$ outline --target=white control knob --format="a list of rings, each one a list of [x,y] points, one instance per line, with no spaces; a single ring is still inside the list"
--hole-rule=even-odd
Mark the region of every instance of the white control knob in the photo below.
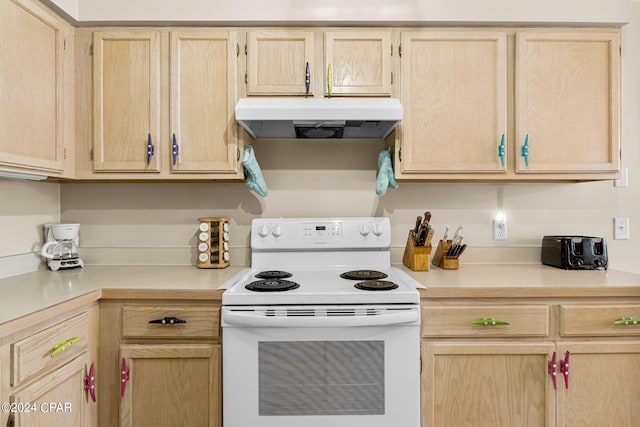
[[[379,236],[383,234],[383,229],[382,225],[383,224],[377,223],[374,225],[373,232],[376,236]]]
[[[266,225],[262,225],[258,230],[258,232],[259,236],[264,238],[265,237],[269,234],[269,227]]]
[[[366,236],[369,234],[370,230],[370,226],[367,224],[362,224],[359,231],[362,236]]]
[[[273,236],[277,238],[277,237],[281,236],[282,232],[281,226],[277,225],[276,224],[273,228],[272,232]]]

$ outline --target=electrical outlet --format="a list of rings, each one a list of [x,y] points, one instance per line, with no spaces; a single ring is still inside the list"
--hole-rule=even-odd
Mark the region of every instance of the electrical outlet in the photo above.
[[[493,240],[507,240],[507,227],[506,218],[493,219]]]
[[[614,239],[619,240],[629,240],[629,217],[614,217]]]

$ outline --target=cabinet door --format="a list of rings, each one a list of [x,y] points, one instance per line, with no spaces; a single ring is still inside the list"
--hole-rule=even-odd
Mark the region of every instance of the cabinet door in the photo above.
[[[574,172],[610,172],[619,170],[620,144],[620,97],[620,47],[619,32],[556,32],[539,30],[517,33],[516,96],[516,128],[517,172],[569,173]]]
[[[57,21],[44,12],[41,7],[30,1],[0,1],[0,61],[2,68],[0,76],[0,128],[2,133],[0,139],[0,164],[35,169],[47,172],[61,172],[63,168],[63,65],[64,39]]]
[[[307,63],[311,73],[313,73],[314,63],[314,31],[269,30],[267,31],[251,31],[247,33],[247,95],[307,95],[305,78]],[[312,84],[309,92],[313,92]],[[310,80],[313,81],[313,74]]]
[[[77,358],[60,368],[38,379],[12,396],[12,402],[17,405],[16,409],[20,409],[20,405],[28,405],[29,411],[18,410],[15,414],[15,424],[22,427],[53,427],[90,426],[91,422],[90,409],[89,405],[95,405],[88,397],[84,387],[84,377],[87,373],[88,367],[88,356],[85,355]]]
[[[401,150],[399,158],[402,174],[416,174],[470,172],[504,172],[506,168],[506,148],[500,148],[503,140],[507,135],[507,77],[506,34],[501,32],[423,31],[402,33],[402,99],[404,115],[401,127]]]
[[[329,95],[328,78],[331,70],[331,95],[344,96],[350,95],[359,96],[371,95],[376,96],[392,96],[392,58],[391,32],[382,30],[368,31],[325,32],[325,62],[324,67],[326,76],[324,94]]]
[[[160,168],[161,147],[160,116],[160,37],[157,31],[114,30],[94,33],[93,43],[94,91],[94,139],[93,158],[95,171],[121,171],[158,172]]]
[[[236,33],[208,31],[204,32],[192,31],[176,31],[171,33],[171,119],[172,145],[171,172],[226,172],[235,173],[237,168],[237,136],[234,112],[236,97]]]
[[[556,346],[551,343],[489,343],[469,342],[424,342],[422,346],[422,407],[423,427],[444,427],[551,426],[555,423],[555,393],[547,372],[547,361]]]
[[[562,343],[558,347],[558,356],[563,359],[567,351],[569,352],[569,385],[566,389],[561,374],[558,379],[558,427],[607,426],[636,426],[640,417],[640,407],[637,400],[640,395],[640,343],[635,341]]]
[[[120,425],[140,427],[171,427],[175,426],[206,427],[219,427],[221,423],[220,399],[221,395],[221,356],[220,345],[206,344],[167,344],[137,345],[121,345],[121,359],[125,360],[130,370],[130,378],[120,404]]]

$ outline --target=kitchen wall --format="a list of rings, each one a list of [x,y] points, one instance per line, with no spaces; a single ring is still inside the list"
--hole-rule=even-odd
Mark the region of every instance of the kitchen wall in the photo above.
[[[197,218],[205,216],[228,216],[232,218],[231,238],[232,262],[238,264],[246,263],[250,220],[257,217],[362,216],[389,216],[393,227],[394,262],[400,262],[408,230],[426,209],[431,210],[438,237],[446,225],[464,224],[464,235],[471,246],[465,255],[465,262],[538,262],[540,241],[543,234],[568,233],[604,236],[610,241],[612,266],[634,270],[634,259],[627,259],[624,252],[633,242],[612,241],[612,219],[614,215],[631,215],[626,199],[638,185],[623,189],[614,188],[611,181],[602,182],[558,184],[400,183],[399,188],[379,197],[375,194],[375,170],[378,152],[383,146],[381,142],[309,141],[261,141],[254,144],[256,156],[262,168],[270,193],[264,199],[248,191],[242,183],[87,184],[65,184],[62,188],[62,216],[65,221],[82,223],[81,248],[85,259],[92,263],[195,263]],[[500,242],[492,241],[492,220],[498,210],[505,210],[508,220],[508,241]]]
[[[376,160],[383,143],[334,141],[322,142],[280,141],[255,143],[256,156],[263,169],[270,193],[265,200],[249,192],[242,183],[169,183],[111,184],[95,183],[55,184],[0,181],[0,210],[3,238],[0,256],[27,254],[38,249],[42,223],[58,220],[81,223],[80,253],[88,263],[194,263],[195,232],[198,216],[228,216],[232,218],[232,261],[239,265],[247,261],[248,227],[252,218],[259,217],[387,215],[392,220],[394,260],[399,263],[408,230],[424,210],[431,209],[438,238],[446,225],[465,224],[464,232],[470,247],[463,262],[538,262],[539,242],[543,234],[570,233],[604,236],[608,240],[612,267],[640,273],[635,253],[640,252],[640,235],[635,232],[635,225],[640,223],[640,153],[638,148],[640,107],[640,14],[640,2],[615,0],[603,8],[600,0],[550,2],[511,2],[504,0],[491,0],[492,7],[469,0],[448,1],[439,0],[434,2],[399,2],[397,11],[387,13],[388,19],[447,21],[475,21],[630,22],[623,27],[622,126],[623,164],[629,167],[629,188],[614,188],[612,182],[533,184],[401,183],[399,188],[379,198],[374,193]],[[252,0],[227,4],[223,10],[210,1],[191,0],[187,7],[182,3],[176,19],[190,20],[194,12],[200,12],[199,21],[241,12],[244,19],[300,20],[321,12],[317,2],[279,2],[277,7]],[[131,8],[130,20],[153,17],[152,13],[166,13],[172,7],[154,7],[137,16],[145,1],[134,2],[110,1],[109,10],[103,9],[105,2],[88,1],[81,4],[76,15],[82,20],[124,19],[124,4]],[[377,1],[351,1],[339,9],[336,2],[322,3],[328,10],[327,20],[374,20],[375,9],[364,6],[390,4]],[[491,220],[499,209],[507,212],[508,240],[504,242],[493,241]],[[630,216],[631,241],[613,240],[613,216]],[[412,9],[424,4],[430,10],[411,15]],[[276,16],[268,15],[272,9],[278,11]],[[64,9],[63,0],[55,0]]]
[[[390,217],[393,228],[393,255],[395,263],[400,261],[408,230],[425,209],[431,210],[438,238],[446,225],[465,224],[464,232],[470,247],[463,262],[538,262],[541,237],[546,234],[578,234],[604,236],[608,242],[612,267],[640,273],[635,253],[640,251],[640,239],[634,231],[640,220],[640,156],[637,142],[640,138],[639,117],[640,61],[640,2],[615,1],[603,8],[600,0],[530,3],[492,0],[493,7],[460,0],[428,2],[432,14],[406,16],[407,10],[419,3],[400,2],[391,18],[472,21],[541,21],[630,22],[623,27],[622,126],[623,164],[629,168],[629,188],[615,188],[612,182],[482,184],[474,183],[401,183],[399,188],[379,198],[374,193],[376,160],[383,143],[334,141],[318,142],[287,141],[255,143],[256,156],[263,169],[270,194],[265,200],[249,192],[242,183],[88,184],[66,184],[62,186],[62,219],[81,223],[81,251],[89,263],[151,262],[164,263],[194,263],[197,218],[203,216],[228,216],[232,218],[231,246],[233,264],[247,263],[250,219],[257,217],[359,216],[382,215]],[[242,5],[245,19],[286,19],[285,10],[291,13],[291,19],[302,19],[301,6],[312,19],[320,8],[307,2],[267,7],[245,0],[229,7],[215,16],[226,16]],[[119,20],[125,16],[117,2],[109,4],[110,11],[100,9],[100,2],[86,2],[81,8],[82,19],[96,19],[98,15]],[[353,1],[328,18],[346,20],[373,19],[361,1]],[[492,241],[492,220],[498,211],[505,211],[508,223],[508,241]],[[613,240],[613,216],[630,216],[631,240]],[[204,2],[194,1],[171,16],[188,19],[193,11],[204,11]],[[145,3],[139,0],[132,8],[131,20],[139,18],[137,8]],[[201,14],[202,21],[213,16],[210,12]],[[354,7],[365,11],[364,15],[355,14]],[[167,13],[168,7],[152,13]]]
[[[39,253],[43,240],[43,224],[60,221],[60,184],[0,179],[0,278],[44,267],[44,265],[40,260]]]

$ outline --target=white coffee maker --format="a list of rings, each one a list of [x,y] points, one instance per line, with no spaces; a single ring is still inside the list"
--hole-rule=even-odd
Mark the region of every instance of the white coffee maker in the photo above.
[[[79,224],[44,224],[44,232],[45,242],[41,250],[41,256],[47,260],[48,266],[51,270],[56,271],[60,269],[65,269],[85,266],[83,260],[78,256],[79,234]]]

